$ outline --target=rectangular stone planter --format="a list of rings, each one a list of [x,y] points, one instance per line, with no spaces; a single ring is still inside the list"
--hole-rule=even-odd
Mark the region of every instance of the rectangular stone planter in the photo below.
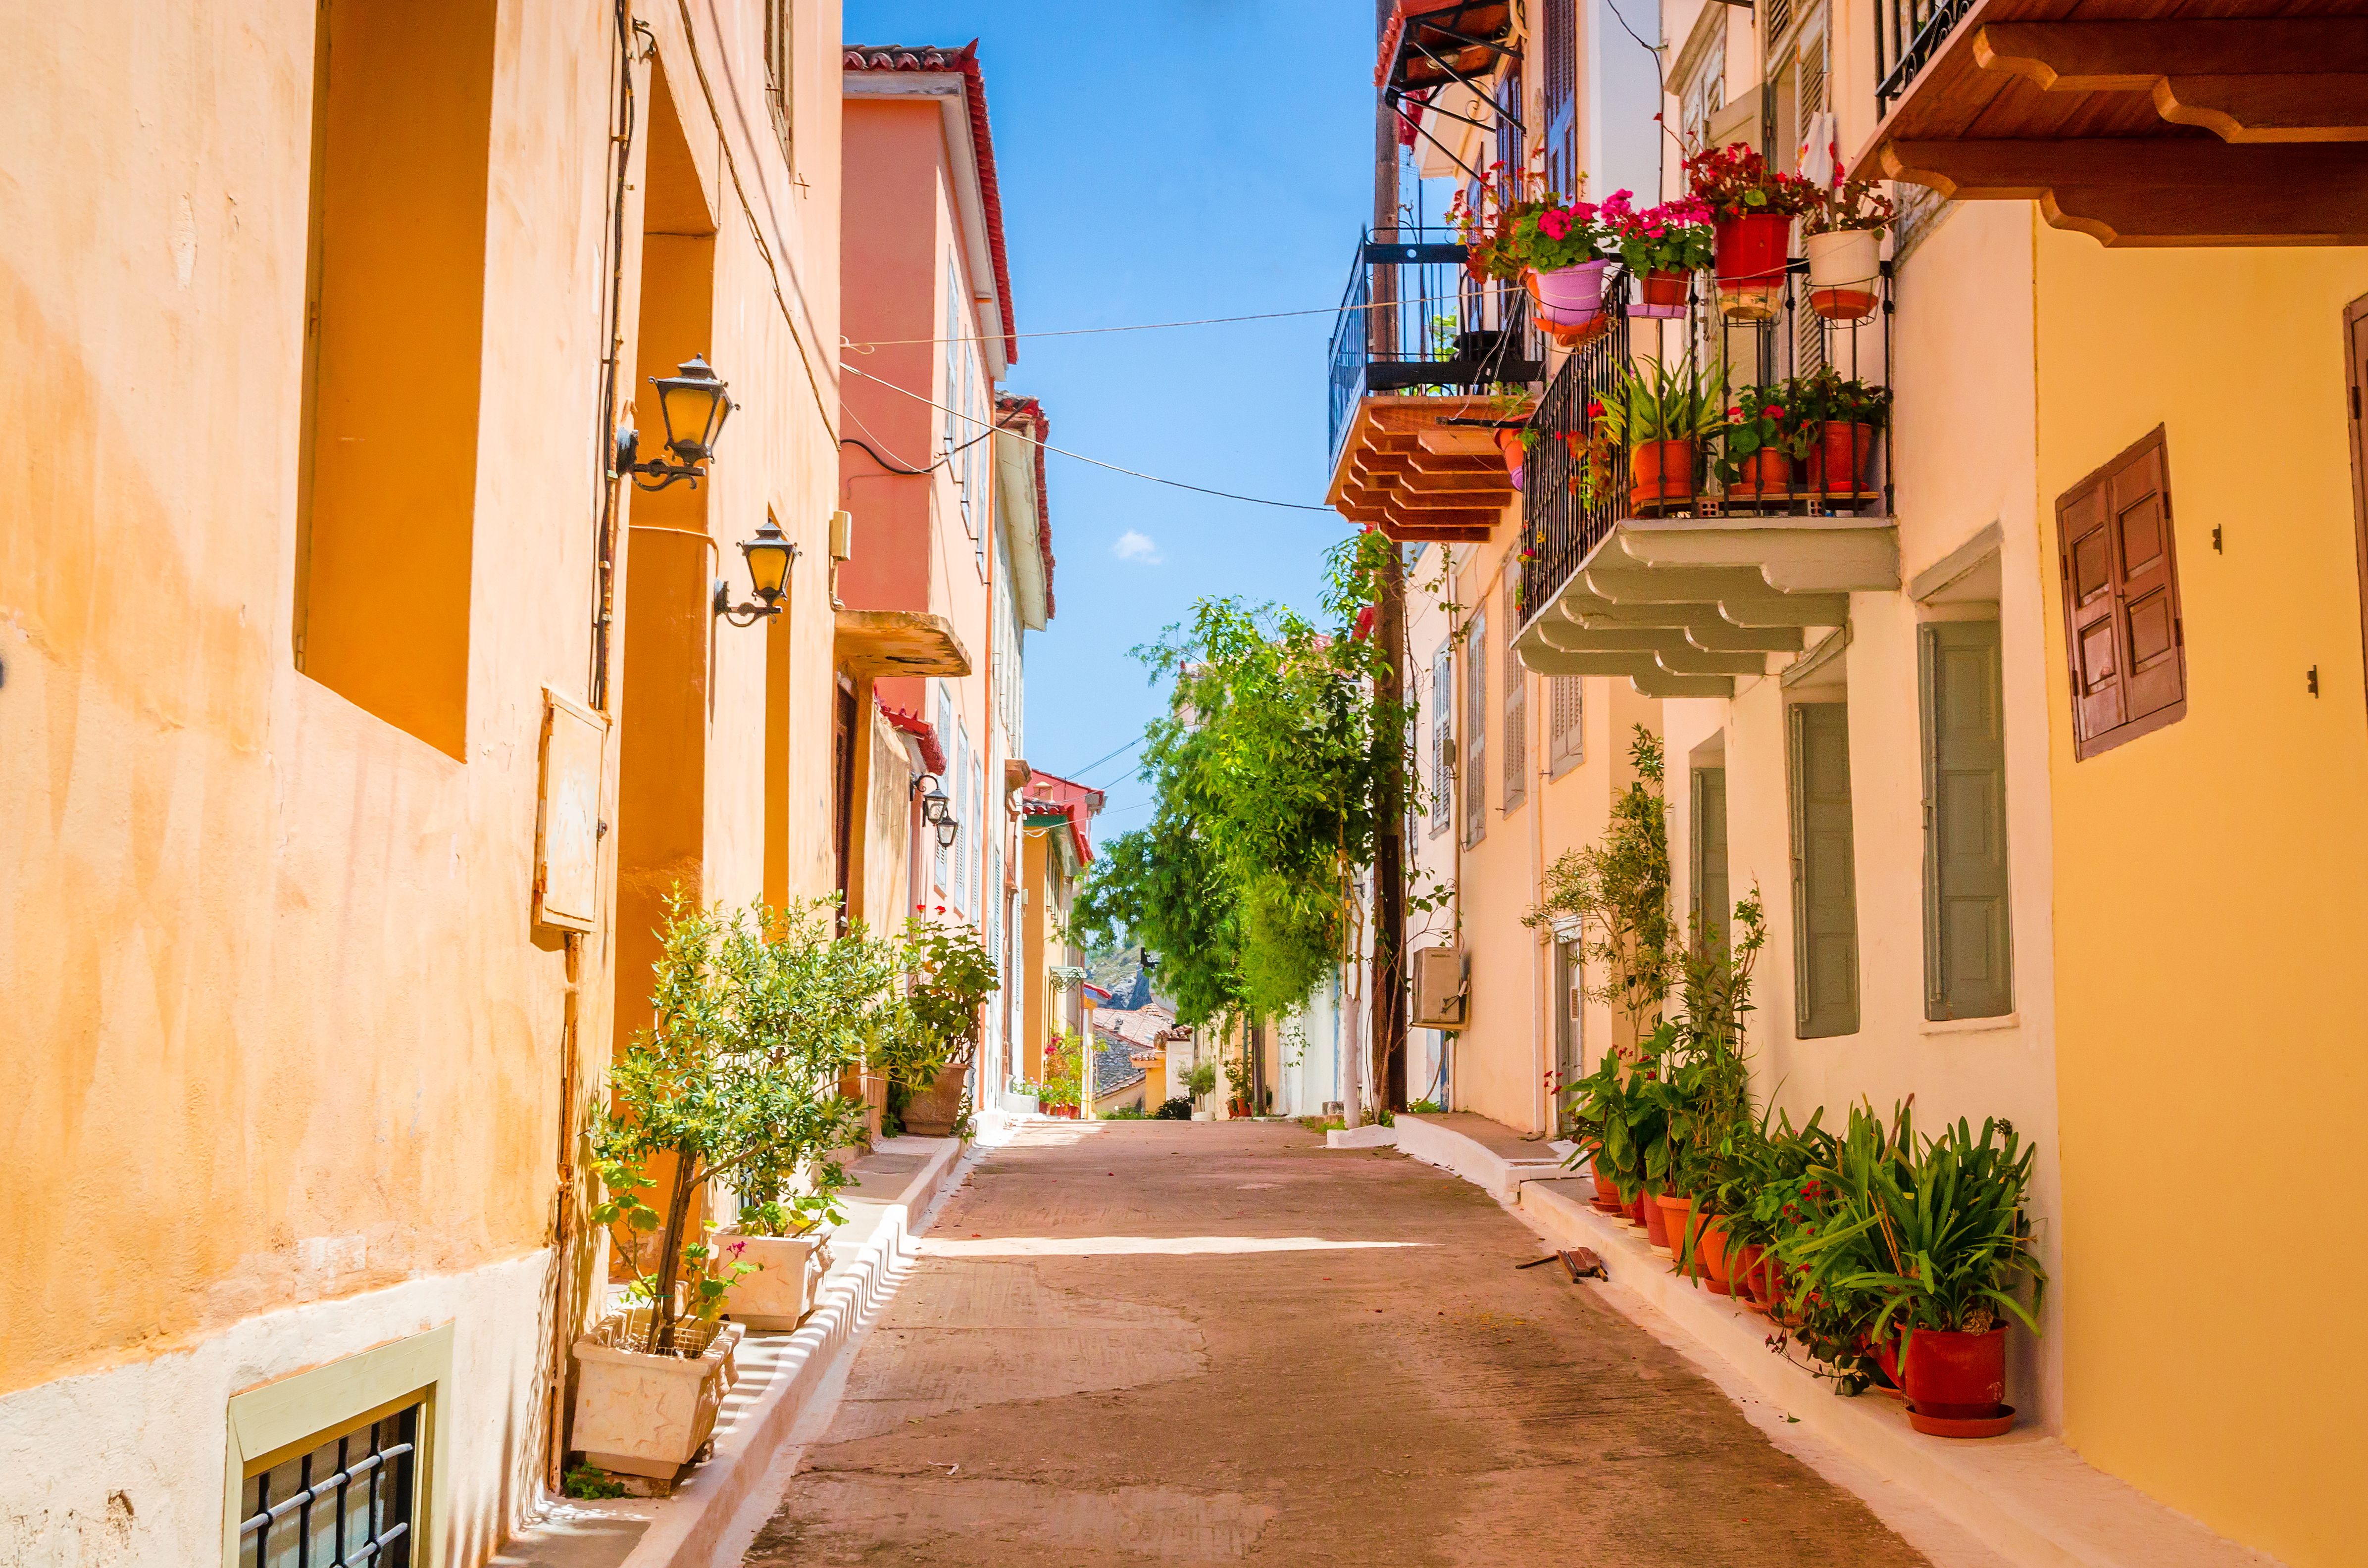
[[[738,1246],[737,1262],[757,1266],[757,1271],[742,1277],[726,1289],[724,1316],[752,1329],[795,1330],[814,1306],[824,1277],[831,1264],[827,1238],[819,1233],[795,1237],[745,1236],[736,1224],[712,1230],[711,1239],[725,1266],[734,1260],[733,1249]]]
[[[589,1463],[608,1471],[671,1480],[698,1454],[712,1435],[723,1395],[734,1379],[733,1354],[746,1330],[740,1324],[686,1320],[677,1325],[677,1343],[682,1354],[662,1357],[623,1347],[646,1338],[648,1308],[608,1316],[575,1344],[578,1375],[574,1408],[573,1445]]]

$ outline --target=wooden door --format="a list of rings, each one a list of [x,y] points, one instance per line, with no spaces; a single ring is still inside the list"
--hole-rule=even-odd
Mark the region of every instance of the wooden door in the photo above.
[[[2001,1016],[2012,1011],[2000,627],[1998,622],[1928,623],[1919,629],[1919,665],[1924,745],[1925,959],[1929,1019]]]

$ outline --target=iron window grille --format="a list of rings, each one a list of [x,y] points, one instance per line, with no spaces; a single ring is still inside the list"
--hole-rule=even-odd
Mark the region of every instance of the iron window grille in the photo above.
[[[240,1568],[410,1568],[416,1528],[419,1426],[426,1402],[422,1399],[394,1412],[369,1418],[245,1479],[238,1549]]]

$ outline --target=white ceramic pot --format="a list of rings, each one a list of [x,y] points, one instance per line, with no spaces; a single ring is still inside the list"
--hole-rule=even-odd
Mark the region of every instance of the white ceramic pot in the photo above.
[[[1868,283],[1879,276],[1880,236],[1876,232],[1861,230],[1827,233],[1808,236],[1804,244],[1812,287],[1840,287]]]
[[[1216,1119],[1215,1112],[1209,1110],[1194,1110],[1191,1114],[1191,1119],[1197,1121],[1212,1121]]]
[[[795,1329],[815,1304],[821,1282],[831,1263],[826,1237],[817,1233],[796,1237],[744,1235],[736,1224],[713,1229],[709,1234],[723,1268],[734,1262],[756,1265],[757,1269],[726,1287],[724,1315],[732,1321],[757,1329],[780,1330]]]
[[[684,1320],[676,1327],[679,1355],[658,1356],[623,1347],[646,1339],[646,1309],[609,1315],[575,1344],[578,1375],[574,1408],[573,1444],[588,1462],[609,1471],[671,1480],[710,1440],[723,1395],[733,1381],[733,1354],[745,1331],[739,1324]]]

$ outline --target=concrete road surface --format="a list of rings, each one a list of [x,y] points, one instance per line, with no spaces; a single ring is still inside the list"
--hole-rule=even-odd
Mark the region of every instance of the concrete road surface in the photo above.
[[[856,1358],[843,1401],[745,1560],[748,1565],[911,1564],[1554,1564],[1557,1568],[1888,1568],[1926,1562],[1852,1497],[1773,1447],[1683,1359],[1553,1267],[1516,1271],[1545,1249],[1524,1226],[1474,1187],[1389,1151],[1332,1151],[1294,1125],[1268,1123],[1033,1123],[988,1156],[939,1215],[923,1257]]]

